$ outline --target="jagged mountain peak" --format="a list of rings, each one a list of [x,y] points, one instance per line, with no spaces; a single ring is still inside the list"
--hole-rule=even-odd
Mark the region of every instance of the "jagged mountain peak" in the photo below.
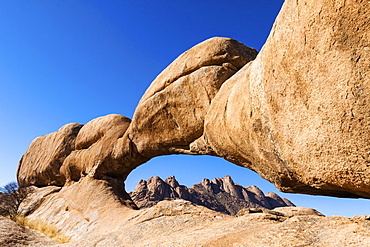
[[[179,184],[175,177],[176,176],[173,176],[166,178],[165,182],[170,185],[170,186],[174,188],[179,186]]]
[[[249,207],[258,208],[263,208],[272,209],[276,207],[295,206],[288,199],[282,198],[275,193],[270,192],[265,195],[258,187],[254,185],[246,187],[237,184],[232,180],[231,176],[228,175],[222,178],[215,178],[211,180],[204,178],[201,183],[195,184],[190,188],[179,184],[174,175],[163,180],[157,176],[149,178],[148,180],[140,180],[134,191],[129,194],[140,209],[150,207],[165,199],[182,199],[190,201],[198,205],[204,206],[216,211],[228,214],[235,215],[240,209]]]

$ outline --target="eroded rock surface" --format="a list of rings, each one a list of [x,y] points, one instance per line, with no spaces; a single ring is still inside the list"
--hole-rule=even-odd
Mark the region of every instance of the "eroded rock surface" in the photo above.
[[[54,186],[49,186],[41,188],[35,188],[34,193],[28,196],[22,203],[19,208],[19,213],[26,216],[31,220],[39,220],[49,225],[53,225],[61,232],[72,239],[77,239],[87,237],[91,232],[94,235],[104,234],[108,232],[118,230],[114,227],[119,227],[121,221],[129,214],[137,209],[136,205],[132,201],[128,194],[124,190],[123,182],[116,179],[100,180],[86,176],[77,182],[70,182],[68,186],[61,188]]]
[[[299,207],[278,207],[280,208],[275,208],[274,211],[281,213],[286,216],[288,217],[299,216],[308,215],[325,216],[316,210],[311,208]]]
[[[123,136],[129,126],[131,121],[129,118],[116,114],[112,114],[94,119],[82,127],[76,138],[75,150],[66,158],[60,170],[61,173],[65,178],[67,182],[72,180],[77,182],[81,177],[88,176],[100,179],[107,176],[122,179],[122,170],[124,170],[120,165],[115,166],[111,158],[111,153],[116,142],[119,138]]]
[[[368,246],[370,242],[370,222],[357,216],[352,219],[337,216],[325,217],[317,215],[285,216],[269,212],[249,213],[239,217],[235,217],[219,213],[180,199],[171,201],[163,201],[152,207],[136,211],[130,210],[123,214],[119,210],[110,223],[106,222],[105,228],[110,230],[100,231],[98,236],[90,232],[76,234],[77,238],[71,242],[59,246],[71,246],[75,247],[92,246],[102,247],[109,246],[217,246],[274,246],[278,247],[289,246]],[[81,232],[83,228],[75,229]],[[91,219],[92,225],[95,220]]]
[[[369,150],[369,130],[370,126],[368,106],[369,97],[370,45],[370,6],[367,1],[286,0],[265,45],[255,60],[240,70],[231,78],[225,82],[213,101],[205,119],[205,134],[212,149],[218,155],[236,164],[253,169],[266,179],[273,182],[281,191],[347,197],[370,197]]]
[[[64,126],[57,132],[35,139],[20,162],[18,172],[18,179],[21,186],[34,185],[40,186],[51,185],[62,185],[66,182],[77,181],[82,177],[88,175],[95,178],[113,177],[124,180],[131,170],[152,158],[161,155],[177,153],[188,153],[189,145],[203,134],[204,118],[213,99],[224,82],[243,66],[256,57],[257,53],[254,49],[247,47],[241,43],[232,39],[216,37],[202,42],[181,55],[158,76],[147,90],[136,109],[132,122],[128,118],[115,114],[108,115],[92,120],[84,126],[76,124],[71,124]],[[73,127],[72,133],[67,132]]]
[[[224,82],[246,64],[255,58],[257,54],[256,50],[252,49],[233,39],[217,37],[207,40],[193,47],[181,55],[173,62],[154,80],[141,99],[137,107],[130,125],[124,136],[118,140],[113,151],[113,155],[117,163],[124,164],[128,173],[139,165],[156,156],[181,153],[190,153],[190,144],[202,136],[204,127],[204,118],[215,96]]]
[[[110,121],[93,120],[82,132],[79,143],[73,144],[80,126],[75,124],[67,125],[57,132],[37,139],[33,142],[20,163],[18,177],[20,185],[63,185],[64,181],[76,180],[88,174],[94,178],[113,177],[124,180],[131,170],[156,156],[172,154],[207,154],[220,156],[236,164],[256,171],[283,191],[344,197],[370,197],[369,148],[370,116],[368,112],[369,92],[369,52],[370,8],[366,1],[352,0],[346,3],[326,0],[286,0],[264,48],[253,62],[257,52],[232,39],[224,38],[213,38],[200,43],[180,56],[155,79],[140,101],[131,122],[122,116]]]
[[[196,209],[186,214],[157,207],[159,218],[140,222],[134,220],[144,217],[133,210],[134,206],[125,192],[123,181],[132,170],[155,156],[173,154],[206,154],[220,156],[233,163],[256,171],[264,178],[273,183],[282,191],[343,197],[370,197],[369,141],[370,125],[369,105],[370,99],[370,58],[370,5],[364,0],[335,1],[331,0],[286,0],[267,41],[260,53],[234,40],[226,38],[213,38],[201,43],[183,54],[159,75],[141,99],[131,122],[123,116],[106,116],[87,124],[85,130],[78,124],[69,124],[54,133],[35,139],[20,162],[18,170],[18,181],[21,186],[64,186],[60,191],[46,195],[29,217],[37,217],[58,223],[61,230],[76,239],[90,236],[90,240],[72,246],[85,246],[123,243],[134,246],[147,244],[185,246],[201,242],[205,246],[226,246],[230,242],[241,245],[258,246],[293,246],[313,245],[320,246],[346,246],[348,242],[361,246],[369,246],[369,228],[367,220],[311,216],[297,216],[281,220],[280,216],[257,216],[220,223],[218,214],[213,218],[205,218]],[[119,221],[102,208],[108,204],[127,220]],[[111,228],[109,236],[103,226],[109,223]],[[173,212],[177,212],[176,218],[170,218]],[[230,187],[230,193],[239,193]],[[201,217],[191,220],[193,214]],[[176,181],[167,181],[174,186]],[[173,227],[167,227],[172,220]]]
[[[274,193],[270,192],[265,195],[258,187],[254,186],[244,187],[234,183],[230,176],[226,176],[223,178],[216,178],[212,180],[203,179],[202,183],[194,185],[190,188],[179,184],[174,177],[169,177],[164,181],[158,177],[153,177],[146,180],[141,180],[130,195],[136,205],[140,208],[145,208],[150,207],[165,199],[183,199],[219,212],[227,214],[234,215],[244,208],[263,208],[272,209],[278,207],[294,206],[294,204],[287,199],[281,197]]]
[[[36,247],[49,246],[54,246],[58,243],[51,240],[46,237],[38,232],[27,228],[18,224],[11,220],[0,215],[0,246],[5,247],[11,247],[32,246]]]
[[[39,186],[54,185],[62,186],[65,182],[65,178],[60,173],[60,169],[65,159],[75,148],[75,140],[78,133],[83,125],[75,123],[71,123],[62,127],[57,131],[47,135],[39,137],[32,141],[26,152],[19,163],[17,174],[18,183],[20,187],[25,187],[31,185]]]

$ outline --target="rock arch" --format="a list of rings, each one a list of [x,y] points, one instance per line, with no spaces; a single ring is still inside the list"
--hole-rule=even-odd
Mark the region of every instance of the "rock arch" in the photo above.
[[[156,156],[174,154],[217,155],[233,163],[256,171],[264,178],[275,184],[281,191],[347,197],[370,197],[369,141],[370,115],[368,111],[370,59],[369,61],[370,8],[366,1],[304,0],[300,1],[286,0],[266,43],[258,56],[255,50],[229,38],[212,38],[197,45],[180,56],[155,79],[140,101],[132,120],[118,115],[110,115],[96,119],[85,125],[71,124],[54,133],[34,140],[20,162],[17,174],[20,186],[35,185],[41,186],[52,185],[62,186],[85,177],[106,180],[115,179],[123,182],[125,178],[132,169]]]

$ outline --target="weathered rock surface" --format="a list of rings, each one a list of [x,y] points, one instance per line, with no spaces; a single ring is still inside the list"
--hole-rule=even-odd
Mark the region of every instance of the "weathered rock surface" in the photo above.
[[[253,246],[368,246],[370,242],[370,222],[366,216],[358,216],[351,219],[337,216],[333,217],[324,217],[315,210],[305,208],[285,207],[268,210],[263,208],[247,209],[236,217],[216,212],[205,207],[196,205],[188,201],[177,199],[169,201],[162,201],[152,207],[138,210],[134,210],[124,204],[130,201],[122,200],[122,196],[117,196],[120,186],[112,187],[113,181],[108,182],[87,177],[79,181],[66,186],[60,190],[55,186],[49,186],[39,189],[26,200],[22,206],[22,212],[33,212],[27,216],[31,219],[39,219],[50,225],[54,225],[64,234],[72,239],[71,243],[57,245],[78,247],[89,246]],[[176,187],[176,181],[168,178],[167,183]],[[9,235],[14,230],[5,228]],[[257,187],[251,187],[255,192]],[[26,210],[29,206],[33,210]]]
[[[55,186],[51,186],[35,189],[34,193],[24,200],[19,208],[19,213],[25,215],[31,220],[40,220],[49,225],[53,225],[65,235],[74,239],[88,236],[91,232],[95,235],[103,234],[111,231],[115,231],[121,221],[129,212],[134,211],[132,208],[137,208],[129,196],[124,190],[124,186],[122,182],[116,179],[100,180],[86,176],[77,182],[70,182],[68,186],[61,188]]]
[[[146,246],[187,246],[191,245],[218,246],[238,245],[245,246],[345,246],[349,245],[370,246],[369,223],[360,217],[349,219],[341,217],[320,217],[316,215],[294,216],[290,218],[284,216],[259,214],[240,217],[222,216],[202,207],[176,201],[157,204],[154,208],[136,211],[124,188],[123,181],[132,170],[155,156],[173,154],[206,154],[219,156],[238,165],[254,170],[282,191],[343,197],[370,197],[369,141],[370,125],[369,105],[370,99],[370,58],[370,5],[364,0],[335,1],[331,0],[286,0],[266,44],[256,58],[256,51],[234,40],[223,38],[214,38],[199,44],[182,55],[156,78],[139,103],[131,122],[123,116],[93,120],[78,138],[82,125],[70,124],[53,133],[34,140],[20,162],[18,170],[18,181],[21,186],[34,185],[38,186],[65,185],[60,191],[39,197],[43,201],[32,200],[29,217],[36,217],[57,225],[63,233],[75,239],[84,239],[69,246]],[[227,186],[229,194],[238,195],[238,190]],[[252,188],[257,196],[262,194]],[[176,187],[175,181],[167,182]],[[274,199],[275,195],[271,194],[268,198]]]
[[[19,225],[13,221],[2,216],[0,216],[0,246],[5,247],[9,247],[32,246],[36,247],[47,246],[53,246],[57,244],[57,242],[54,242],[38,232],[24,227]]]
[[[126,118],[119,123],[94,120],[89,125],[75,151],[73,147],[79,125],[67,125],[57,132],[37,139],[33,142],[20,163],[18,177],[21,185],[63,185],[64,181],[76,180],[89,173],[94,178],[113,177],[124,180],[131,170],[156,156],[180,153],[218,155],[236,164],[254,170],[273,183],[282,191],[348,197],[370,197],[369,160],[369,142],[370,118],[367,109],[369,98],[369,58],[370,8],[366,1],[354,0],[347,2],[323,0],[287,0],[264,47],[253,62],[257,52],[234,40],[225,38],[213,38],[203,42],[181,55],[156,78],[140,101],[131,123]]]
[[[205,120],[205,134],[212,149],[219,155],[234,163],[253,169],[278,187],[281,191],[349,197],[370,197],[369,162],[369,131],[370,125],[368,107],[369,97],[370,45],[370,6],[367,1],[286,0],[267,41],[257,58],[224,83],[212,103]]]
[[[122,170],[124,170],[120,165],[116,166],[111,161],[111,153],[115,143],[119,138],[123,136],[130,124],[131,120],[121,115],[115,114],[112,114],[97,118],[84,125],[79,132],[76,138],[75,150],[65,159],[60,170],[67,182],[72,180],[77,182],[81,177],[88,176],[101,179],[107,176],[111,177],[122,178]]]
[[[146,180],[140,180],[133,192],[129,193],[135,204],[140,208],[145,208],[150,207],[165,199],[183,199],[192,202],[197,205],[204,206],[212,210],[227,214],[234,215],[244,208],[263,208],[272,209],[278,207],[294,206],[294,204],[287,199],[281,197],[274,193],[270,192],[265,196],[261,190],[255,186],[250,186],[245,188],[240,185],[234,183],[230,176],[226,176],[223,178],[216,178],[211,181],[207,179],[203,179],[202,183],[194,185],[190,188],[179,184],[175,177],[169,177],[164,181],[158,177],[153,177]]]
[[[163,201],[152,207],[136,211],[125,208],[126,212],[117,210],[118,214],[113,215],[110,222],[105,222],[105,231],[100,231],[98,235],[94,230],[83,232],[83,226],[75,229],[81,233],[76,234],[75,240],[69,243],[57,246],[85,247],[90,246],[104,247],[109,246],[249,246],[274,246],[272,247],[291,246],[368,246],[370,242],[370,222],[363,217],[355,217],[351,219],[337,216],[327,217],[312,215],[293,216],[289,217],[272,212],[250,213],[237,217],[222,214],[194,204],[188,201],[178,200]],[[91,218],[91,227],[100,223]],[[93,202],[89,201],[87,205]]]
[[[148,89],[137,107],[132,122],[126,117],[114,114],[98,118],[91,121],[84,126],[75,124],[67,125],[63,127],[57,132],[36,139],[30,146],[19,165],[18,178],[21,186],[34,185],[40,186],[51,185],[61,185],[72,180],[77,181],[82,177],[88,175],[95,178],[112,177],[124,180],[131,170],[155,156],[182,152],[186,152],[190,149],[188,145],[203,134],[204,118],[212,100],[224,82],[244,65],[255,58],[258,53],[253,49],[245,46],[241,43],[232,39],[216,37],[205,41],[192,48],[180,56],[160,74]],[[73,134],[66,131],[73,127]]]
[[[193,47],[181,55],[162,72],[156,78],[144,94],[137,107],[130,125],[124,136],[118,140],[113,151],[113,156],[117,163],[125,164],[126,174],[141,164],[156,156],[180,153],[189,153],[191,143],[203,135],[204,119],[213,99],[224,82],[243,66],[255,58],[257,54],[256,50],[252,49],[233,39],[217,37],[207,40]]]
[[[286,216],[288,217],[299,216],[308,215],[325,216],[316,210],[311,208],[299,207],[278,207],[280,208],[275,208],[274,211],[277,212],[281,213]]]
[[[56,132],[43,136],[39,137],[32,141],[26,152],[19,163],[17,174],[18,183],[20,187],[25,187],[31,185],[39,186],[52,185],[63,185],[65,182],[65,178],[60,173],[60,169],[65,159],[75,148],[75,140],[78,133],[82,126],[81,124],[71,123],[62,127]]]
[[[17,173],[18,182],[21,187],[32,185],[40,186],[51,185],[61,186],[72,180],[77,181],[82,177],[88,174],[93,177],[98,178],[102,176],[113,176],[120,177],[120,173],[109,161],[110,154],[117,139],[123,136],[130,123],[130,119],[117,114],[111,114],[109,115],[97,118],[91,121],[84,126],[80,124],[67,124],[61,128],[56,132],[37,138],[33,141],[20,161]]]

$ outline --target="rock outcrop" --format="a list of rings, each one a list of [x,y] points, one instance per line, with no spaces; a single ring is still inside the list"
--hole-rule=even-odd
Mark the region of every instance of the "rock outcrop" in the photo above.
[[[62,186],[67,182],[72,181],[77,181],[82,177],[88,175],[95,178],[101,178],[102,176],[119,177],[120,171],[117,172],[113,165],[108,166],[110,154],[117,139],[123,136],[130,123],[130,119],[117,114],[111,114],[106,116],[97,118],[84,125],[71,123],[64,126],[56,132],[37,138],[33,141],[20,161],[17,173],[18,182],[21,187],[32,185],[39,186],[55,185]]]
[[[365,0],[286,0],[267,41],[260,53],[230,38],[211,38],[192,48],[179,57],[155,79],[139,103],[132,120],[119,115],[109,115],[92,121],[84,126],[77,124],[68,124],[56,132],[33,140],[19,164],[17,175],[20,186],[38,185],[44,194],[29,212],[29,217],[38,217],[50,223],[55,223],[64,234],[77,238],[107,236],[104,226],[109,224],[115,235],[106,239],[137,246],[151,243],[157,246],[172,244],[180,246],[201,242],[204,246],[251,243],[257,246],[276,246],[284,232],[284,241],[293,242],[297,245],[344,246],[348,240],[360,246],[370,245],[368,221],[312,216],[295,216],[283,221],[276,214],[271,218],[278,221],[277,225],[258,220],[215,222],[220,218],[204,218],[198,207],[188,206],[198,218],[185,226],[194,231],[191,237],[179,230],[190,219],[181,214],[182,206],[171,204],[176,210],[168,210],[156,205],[159,212],[150,214],[152,218],[146,218],[138,212],[124,189],[124,180],[133,169],[156,156],[174,154],[213,155],[221,157],[233,163],[253,170],[272,183],[281,191],[342,197],[359,197],[370,198],[370,113],[369,109],[370,95],[370,5]],[[175,211],[178,222],[170,229],[163,227]],[[60,186],[61,190],[45,195],[46,186]],[[116,211],[113,217],[107,210],[107,204]],[[240,193],[232,187],[226,187],[233,195]],[[208,228],[216,235],[205,237]],[[92,243],[104,245],[104,241],[94,239]],[[157,240],[144,233],[154,232]],[[251,232],[251,224],[259,229]],[[167,181],[176,188],[176,181]],[[83,246],[87,241],[72,246]],[[145,218],[143,223],[135,220]],[[340,234],[347,238],[337,238]],[[257,188],[251,188],[257,194]],[[275,196],[271,194],[271,203]]]
[[[211,181],[207,179],[203,179],[202,183],[194,185],[190,188],[179,184],[173,175],[164,181],[158,177],[152,177],[147,180],[140,180],[133,192],[129,193],[135,204],[140,208],[146,208],[155,205],[162,200],[179,199],[183,199],[219,212],[232,215],[236,215],[242,208],[260,208],[273,209],[277,207],[287,207],[295,205],[287,199],[281,197],[274,193],[270,192],[265,195],[258,187],[254,186],[244,187],[234,183],[230,176],[226,176],[223,178],[216,178]]]
[[[216,37],[205,41],[192,48],[180,56],[160,74],[148,89],[139,103],[135,112],[132,122],[126,117],[114,114],[98,118],[91,121],[84,126],[77,124],[69,124],[63,127],[57,132],[38,138],[32,143],[20,162],[18,169],[18,179],[21,186],[34,185],[38,186],[57,185],[61,186],[70,181],[77,181],[82,177],[87,175],[100,179],[106,176],[124,180],[131,170],[156,156],[168,154],[186,152],[190,149],[188,145],[203,134],[204,118],[213,99],[224,82],[247,63],[255,58],[258,53],[253,49],[245,46],[241,43],[232,39]],[[73,127],[73,133],[67,132]]]
[[[53,246],[57,244],[57,242],[54,242],[38,232],[19,225],[13,221],[2,216],[0,216],[0,246],[5,247],[12,247],[31,246],[36,247],[49,246]]]
[[[34,188],[34,192],[25,199],[19,207],[18,213],[25,216],[31,221],[36,220],[41,221],[49,225],[53,225],[63,234],[74,239],[83,237],[87,237],[90,233],[97,235],[116,230],[122,220],[129,214],[136,211],[137,207],[131,200],[129,196],[124,190],[124,186],[121,181],[114,179],[105,180],[95,179],[87,176],[76,182],[70,182],[69,186],[65,186],[62,188],[55,186],[50,186],[39,188]]]
[[[324,217],[317,213],[308,212],[297,216],[290,216],[274,211],[283,208],[267,211],[250,210],[236,217],[219,213],[183,200],[177,199],[170,201],[162,201],[152,207],[136,211],[127,208],[124,215],[121,210],[116,210],[109,221],[105,222],[105,232],[101,228],[98,235],[95,230],[88,231],[82,226],[70,232],[75,234],[74,241],[59,246],[69,247],[112,246],[185,246],[250,246],[254,247],[267,246],[277,247],[286,246],[325,246],[329,247],[340,246],[370,246],[370,221],[363,217],[354,217],[350,219],[338,216]],[[98,225],[96,220],[91,216],[90,221],[90,227]],[[294,207],[287,207],[291,210],[297,209]],[[9,233],[11,230],[4,229]]]
[[[72,123],[64,126],[54,133],[39,137],[32,141],[26,152],[19,163],[17,174],[18,183],[20,187],[24,187],[32,185],[38,186],[57,185],[62,186],[65,182],[65,178],[60,173],[60,169],[65,159],[75,148],[75,140],[78,133],[83,125],[74,123]]]
[[[267,41],[257,58],[242,69],[225,83],[214,99],[205,119],[205,134],[210,145],[216,154],[236,164],[247,167],[257,172],[266,179],[274,183],[281,191],[347,197],[370,197],[369,150],[369,130],[370,126],[368,106],[369,102],[370,66],[369,54],[370,50],[370,5],[364,0],[337,1],[325,0],[286,0]]]
[[[123,136],[129,126],[131,121],[129,118],[116,114],[111,114],[109,115],[97,118],[84,125],[79,132],[76,138],[75,149],[65,160],[60,170],[61,175],[65,178],[67,182],[73,181],[77,181],[81,178],[88,175],[88,176],[99,179],[110,177],[117,178],[121,178],[122,170],[121,163],[116,166],[111,161],[111,154],[113,147],[117,140]]]
[[[127,133],[130,137],[130,143],[135,145],[137,152],[146,157],[152,157],[165,154],[171,154],[189,150],[189,144],[200,137],[203,133],[204,119],[213,99],[221,87],[223,83],[247,63],[255,59],[257,51],[231,39],[217,37],[204,41],[182,54],[163,71],[157,77],[151,84],[141,99],[136,109],[132,122]],[[162,133],[165,129],[166,134]]]
[[[76,181],[87,175],[103,180],[106,176],[124,180],[133,169],[156,156],[174,154],[206,154],[220,156],[238,165],[252,169],[277,186],[281,191],[347,197],[370,197],[369,160],[369,140],[370,118],[367,108],[369,100],[369,52],[370,8],[366,1],[354,0],[346,2],[327,0],[286,0],[266,43],[258,56],[256,51],[234,40],[226,38],[212,38],[197,45],[181,55],[155,79],[138,104],[132,121],[122,116],[108,116],[89,122],[80,135],[80,143],[74,144],[77,135],[82,126],[77,124],[68,124],[55,133],[36,139],[30,146],[20,163],[18,171],[18,179],[21,186],[34,185],[40,186],[53,185],[62,186],[65,182]]]

